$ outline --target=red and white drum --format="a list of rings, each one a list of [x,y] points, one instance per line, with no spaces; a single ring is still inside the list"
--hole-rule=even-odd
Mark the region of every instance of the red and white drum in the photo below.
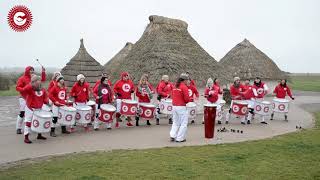
[[[72,107],[66,106],[61,106],[60,108],[59,106],[58,118],[58,122],[59,124],[68,126],[70,125],[74,125],[75,123],[76,109]]]
[[[255,113],[263,116],[267,116],[270,115],[271,109],[271,103],[268,101],[255,101],[255,106],[254,111]]]
[[[147,119],[149,120],[154,119],[156,106],[150,103],[139,103],[139,112],[140,118]]]
[[[53,116],[51,112],[41,110],[39,111],[34,111],[33,115],[32,120],[31,130],[38,133],[46,133],[50,131],[51,124],[52,118]]]
[[[94,120],[95,118],[96,104],[96,102],[91,100],[90,100],[85,104],[91,107],[92,109],[92,113],[91,120]]]
[[[138,102],[134,100],[122,100],[121,105],[120,114],[128,116],[135,116],[137,112],[137,110]]]
[[[172,103],[172,99],[161,99],[160,106],[160,112],[163,114],[172,114],[172,110],[173,108]]]
[[[102,104],[100,105],[99,120],[103,122],[107,122],[109,123],[113,121],[113,119],[116,109],[113,105],[107,104]]]
[[[90,106],[84,105],[79,105],[75,106],[77,112],[75,118],[76,122],[82,124],[87,124],[91,122],[91,118],[92,108]]]
[[[289,100],[285,99],[276,98],[274,99],[273,100],[272,107],[274,112],[283,113],[288,113],[289,109]]]
[[[232,103],[232,113],[239,116],[245,116],[247,114],[248,110],[248,103],[246,101],[238,100],[233,100]]]
[[[197,107],[196,103],[192,102],[190,102],[186,104],[187,109],[188,113],[188,118],[190,119],[194,119],[196,116],[196,107]]]

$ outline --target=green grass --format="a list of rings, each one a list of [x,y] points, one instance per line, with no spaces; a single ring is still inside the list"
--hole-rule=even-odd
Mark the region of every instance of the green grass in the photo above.
[[[308,91],[311,91],[320,92],[320,76],[292,76],[291,78],[292,82],[291,81],[290,85],[294,90]]]
[[[0,97],[5,96],[17,96],[19,93],[16,91],[15,86],[16,85],[11,85],[9,90],[0,91]]]
[[[259,141],[254,141],[230,144],[212,145],[203,146],[166,148],[143,150],[120,150],[109,152],[101,152],[66,155],[61,157],[57,157],[31,164],[25,164],[0,171],[0,179],[58,179],[62,177],[66,179],[180,179],[274,179],[320,179],[320,112],[315,114],[316,120],[316,124],[315,128]]]

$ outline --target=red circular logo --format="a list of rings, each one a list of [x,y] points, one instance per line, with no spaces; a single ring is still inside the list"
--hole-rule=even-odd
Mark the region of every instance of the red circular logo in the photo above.
[[[168,111],[172,111],[172,106],[168,106],[167,109]]]
[[[71,121],[72,120],[72,116],[73,115],[70,114],[66,115],[65,120],[67,121]]]
[[[46,121],[43,126],[46,130],[47,129],[50,127],[50,121]]]
[[[256,106],[256,111],[261,111],[262,107],[259,105]]]
[[[285,109],[285,105],[283,104],[279,104],[278,108],[280,111],[284,111]]]
[[[163,110],[165,109],[165,106],[162,104],[161,103],[160,109]]]
[[[15,31],[17,32],[21,32],[25,31],[31,26],[33,17],[31,12],[27,7],[22,5],[17,5],[19,6],[14,6],[9,12],[7,18],[9,26]]]
[[[39,127],[39,123],[40,124],[38,120],[33,120],[33,125],[35,128]]]
[[[195,113],[195,109],[192,109],[190,112],[191,117],[192,116],[195,115],[196,111]]]
[[[85,120],[87,120],[87,121],[91,119],[91,114],[89,113],[88,112],[85,116]]]
[[[60,112],[58,112],[58,119],[62,119],[62,113]]]
[[[267,113],[269,112],[269,107],[264,107],[264,112]]]

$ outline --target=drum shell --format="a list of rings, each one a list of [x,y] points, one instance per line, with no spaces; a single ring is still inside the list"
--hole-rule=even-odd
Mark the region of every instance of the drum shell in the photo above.
[[[52,119],[53,116],[51,112],[46,112],[48,111],[39,110],[41,111],[34,111],[32,118],[31,125],[31,130],[37,133],[45,133],[50,132],[51,127]]]
[[[129,100],[122,100],[121,105],[120,114],[128,116],[136,116],[138,103],[137,101]]]
[[[172,113],[173,106],[172,103],[172,99],[161,99],[160,106],[160,112],[163,114],[171,115]]]
[[[255,106],[254,110],[255,114],[258,114],[262,116],[266,116],[270,115],[271,109],[271,103],[267,101],[257,101],[255,102]]]
[[[214,130],[215,126],[216,112],[217,105],[215,104],[205,104],[204,107],[204,122],[205,134],[205,138],[209,138],[210,139],[214,137]]]
[[[196,103],[192,102],[188,102],[190,103],[187,103],[186,107],[187,107],[188,114],[188,118],[191,119],[195,119],[196,117],[196,111],[197,107]]]
[[[149,120],[154,119],[156,106],[150,103],[140,103],[139,106],[139,114],[140,118],[146,119]]]
[[[247,114],[248,110],[248,103],[247,103],[244,101],[236,100],[232,102],[232,107],[231,105],[232,111],[232,113],[239,116],[245,116]]]
[[[77,111],[75,118],[76,122],[80,124],[87,124],[91,122],[91,118],[92,108],[90,106],[84,105],[78,105],[75,107]]]
[[[99,119],[100,121],[109,123],[112,122],[113,122],[115,111],[116,113],[116,108],[114,106],[107,104],[103,104],[100,106]]]
[[[275,98],[274,100],[273,98],[272,106],[273,112],[282,113],[288,113],[289,109],[289,100],[285,99],[281,99]]]
[[[76,109],[72,107],[66,106],[61,106],[60,108],[59,106],[58,113],[58,122],[59,124],[67,126],[74,125],[75,123]]]

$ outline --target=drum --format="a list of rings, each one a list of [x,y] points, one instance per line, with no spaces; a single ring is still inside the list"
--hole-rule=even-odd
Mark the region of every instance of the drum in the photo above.
[[[59,106],[58,118],[58,122],[59,124],[68,126],[70,125],[74,125],[75,123],[76,109],[72,107],[66,106],[61,106],[60,108]]]
[[[84,105],[78,105],[75,107],[77,112],[75,118],[76,122],[82,124],[87,124],[91,122],[91,118],[92,108],[90,106]]]
[[[138,102],[134,100],[130,100],[124,99],[126,100],[122,100],[121,105],[120,113],[123,115],[130,116],[135,116],[137,112],[137,108]]]
[[[73,107],[73,103],[75,103],[71,100],[67,100],[66,102],[66,106]]]
[[[188,113],[188,118],[190,119],[194,119],[196,116],[196,107],[197,107],[196,103],[192,102],[190,102],[186,104],[187,109]]]
[[[173,108],[172,103],[172,99],[161,99],[160,106],[160,112],[163,114],[172,114],[172,106]]]
[[[248,108],[248,103],[246,101],[238,100],[233,100],[232,103],[232,113],[239,116],[245,116],[247,114]]]
[[[51,124],[52,118],[53,117],[52,113],[47,111],[40,110],[38,111],[34,111],[33,115],[32,120],[31,130],[37,133],[46,133],[50,131]]]
[[[277,98],[273,99],[272,107],[274,112],[283,113],[288,113],[289,109],[289,100],[285,99],[282,99]]]
[[[205,104],[204,105],[204,120],[205,134],[205,138],[213,138],[214,136],[214,132],[215,124],[216,114],[217,104],[209,103]]]
[[[139,103],[139,109],[140,113],[139,111],[140,118],[148,119],[149,120],[154,118],[155,114],[155,112],[156,106],[150,103]]]
[[[221,107],[222,108],[226,103],[226,101],[222,99],[220,101],[219,99],[219,103]]]
[[[256,101],[255,104],[254,112],[257,114],[264,116],[266,116],[270,115],[271,109],[271,103],[268,101]]]
[[[51,112],[51,107],[47,106],[49,105],[43,104],[42,108],[40,108],[44,111]]]
[[[103,122],[107,122],[109,123],[113,121],[113,116],[116,110],[116,109],[113,105],[107,104],[102,104],[100,105],[99,120]]]
[[[96,104],[97,103],[91,100],[90,100],[85,104],[91,107],[92,109],[92,113],[91,120],[93,121],[95,118]]]

